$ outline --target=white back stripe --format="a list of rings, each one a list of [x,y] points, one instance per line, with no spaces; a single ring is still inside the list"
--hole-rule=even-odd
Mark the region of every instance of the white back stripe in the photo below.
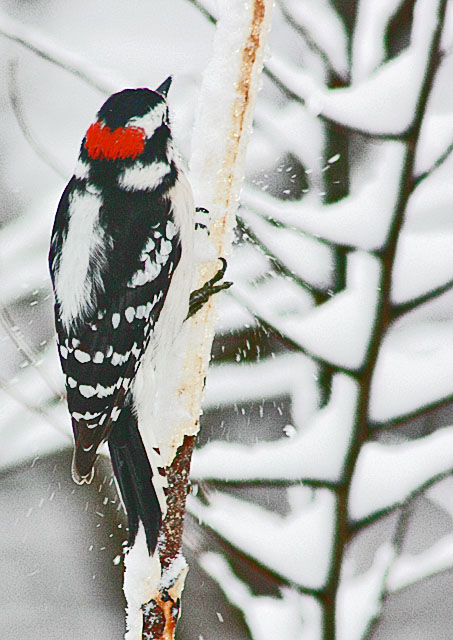
[[[102,202],[101,198],[91,192],[75,190],[70,197],[68,212],[69,216],[68,230],[55,279],[56,296],[61,310],[61,319],[67,330],[75,318],[88,311],[91,304],[91,284],[87,279],[90,256],[103,245],[103,233],[98,223],[99,213]]]

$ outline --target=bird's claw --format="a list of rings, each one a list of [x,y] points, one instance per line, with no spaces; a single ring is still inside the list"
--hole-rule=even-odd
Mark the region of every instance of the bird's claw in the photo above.
[[[219,258],[222,264],[221,268],[217,271],[215,275],[200,288],[194,291],[190,294],[189,309],[186,320],[198,312],[210,298],[213,295],[232,286],[232,282],[227,281],[220,284],[215,284],[222,279],[226,271],[227,263],[225,259],[223,257]]]

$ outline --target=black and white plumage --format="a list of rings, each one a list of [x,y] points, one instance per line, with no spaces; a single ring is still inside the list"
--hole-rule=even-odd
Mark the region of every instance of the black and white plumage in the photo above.
[[[78,484],[92,480],[98,447],[108,440],[115,475],[129,519],[130,541],[134,540],[141,520],[144,526],[149,549],[154,553],[161,519],[165,511],[165,479],[158,469],[159,453],[151,435],[138,429],[140,406],[149,404],[149,390],[136,380],[145,375],[143,367],[149,368],[151,377],[160,375],[156,363],[164,359],[187,314],[192,280],[194,213],[192,193],[173,145],[169,124],[166,96],[171,81],[170,77],[155,91],[145,89],[125,90],[110,97],[101,108],[83,140],[76,169],[60,200],[52,233],[49,261],[55,297],[55,312],[59,354],[66,381],[68,406],[71,414],[75,443],[73,477]]]

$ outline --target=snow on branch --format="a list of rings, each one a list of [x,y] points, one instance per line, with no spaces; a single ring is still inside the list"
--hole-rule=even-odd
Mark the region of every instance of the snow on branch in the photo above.
[[[384,61],[386,53],[384,45],[386,32],[390,21],[402,4],[404,0],[381,0],[377,3],[373,0],[361,0],[358,4],[358,8],[352,46],[352,63],[351,76],[355,83],[369,76]]]
[[[383,423],[415,412],[426,406],[434,405],[453,394],[453,334],[450,323],[433,322],[428,332],[426,320],[394,325],[387,333],[382,343],[374,370],[369,411],[371,422]]]
[[[344,374],[337,374],[333,380],[331,397],[327,405],[313,414],[307,425],[303,424],[306,418],[306,410],[305,403],[311,399],[305,395],[299,402],[304,411],[304,416],[298,415],[298,406],[292,407],[296,428],[295,432],[289,431],[290,436],[276,441],[262,442],[252,446],[223,442],[212,442],[194,453],[192,477],[196,479],[216,479],[232,481],[268,480],[308,480],[313,481],[340,482],[345,458],[350,445],[357,408],[358,387],[356,381]],[[291,367],[289,361],[286,369],[296,380],[293,386],[306,390],[312,386],[312,373],[307,369],[303,378]],[[274,371],[285,371],[282,362],[273,361]],[[259,379],[259,370],[254,366],[254,376]],[[294,356],[295,360],[304,356]],[[230,464],[234,458],[234,465]]]
[[[371,566],[366,572],[360,575],[348,578],[343,577],[340,583],[337,602],[338,640],[361,640],[367,637],[366,633],[371,622],[379,615],[382,605],[382,585],[385,581],[395,555],[392,545],[386,543],[380,547],[376,553]]]
[[[401,142],[388,141],[377,146],[373,153],[373,169],[366,175],[362,175],[357,186],[353,185],[350,195],[332,204],[324,205],[312,198],[298,202],[282,202],[268,195],[247,188],[242,199],[245,205],[249,206],[262,215],[331,243],[368,250],[379,250],[385,245],[394,215],[397,200],[401,185],[401,176],[404,153],[404,146]],[[385,192],[381,187],[386,184]]]
[[[281,4],[283,10],[291,19],[314,44],[319,51],[324,55],[335,72],[342,78],[346,78],[348,74],[347,34],[344,24],[330,0],[306,0],[302,3],[298,0],[282,0]]]
[[[104,94],[110,94],[129,84],[110,71],[97,69],[91,61],[87,61],[80,55],[69,51],[62,45],[39,33],[33,28],[28,27],[17,21],[0,12],[0,35],[26,48],[45,60],[54,64],[68,71]]]
[[[317,489],[312,492],[308,490],[311,496],[308,501],[294,508],[287,516],[283,517],[250,502],[235,498],[225,493],[217,492],[209,496],[209,505],[205,505],[199,500],[191,496],[188,500],[189,511],[237,548],[276,574],[293,583],[309,589],[321,590],[327,580],[333,547],[335,499],[334,494],[326,489]]]
[[[416,154],[415,170],[417,177],[417,182],[424,180],[436,169],[451,156],[453,149],[453,113],[433,113],[426,116],[423,122]]]
[[[437,229],[434,225],[425,231],[403,227],[398,243],[392,282],[392,304],[401,305],[426,296],[445,286],[450,286],[453,278],[453,253],[450,249],[453,245],[453,228],[440,224]]]
[[[253,238],[262,246],[265,253],[286,267],[290,274],[299,278],[309,286],[324,289],[333,288],[334,256],[334,249],[328,244],[306,233],[298,233],[293,229],[282,226],[277,226],[268,219],[251,210],[241,208],[241,221],[245,223],[247,234],[253,233]]]
[[[447,534],[423,551],[416,554],[403,553],[399,557],[395,559],[392,566],[387,579],[387,590],[390,592],[396,592],[429,577],[441,572],[449,570],[453,567],[453,534]]]
[[[216,35],[214,40],[212,57],[204,73],[193,137],[190,176],[197,202],[210,211],[209,237],[199,249],[202,258],[198,266],[196,288],[208,280],[219,268],[217,257],[226,255],[231,251],[232,233],[244,169],[245,154],[249,138],[273,3],[269,0],[254,0],[245,4],[242,0],[220,2]],[[181,553],[182,533],[189,470],[194,438],[198,430],[202,393],[208,366],[214,330],[216,299],[212,299],[186,323],[185,329],[168,354],[168,367],[173,373],[159,418],[156,436],[166,469],[169,488],[169,508],[161,528],[158,547],[154,556],[148,557],[142,529],[125,560],[124,590],[128,604],[127,617],[127,640],[139,640],[143,637],[173,639],[187,567]]]
[[[206,387],[206,392],[203,403],[205,409],[229,405],[238,402],[248,402],[259,401],[264,398],[279,397],[287,395],[293,397],[296,404],[300,391],[300,386],[303,385],[304,391],[300,411],[305,419],[309,417],[316,407],[318,402],[316,381],[317,367],[311,359],[302,354],[285,354],[262,360],[258,363],[237,365],[229,364],[216,365],[211,367]]]
[[[323,361],[350,371],[358,370],[362,366],[368,349],[376,314],[381,273],[379,261],[372,255],[359,251],[349,254],[347,265],[347,285],[345,290],[338,293],[324,303],[315,307],[302,318],[289,317],[278,319],[277,328],[308,352]]]
[[[429,435],[416,440],[398,444],[387,444],[375,442],[366,443],[361,449],[353,476],[349,504],[349,516],[356,521],[367,518],[374,513],[387,510],[406,501],[410,496],[435,478],[453,470],[453,427],[445,427]]]
[[[314,597],[299,593],[291,588],[282,588],[279,598],[254,595],[249,587],[235,575],[230,566],[223,556],[210,552],[202,555],[200,559],[200,565],[221,587],[229,601],[243,613],[245,621],[254,640],[273,640],[280,638],[303,640],[312,640],[321,636],[321,615],[320,606]]]
[[[305,71],[295,66],[280,56],[274,55],[268,64],[269,71],[280,80],[282,84],[307,105],[309,110],[342,126],[371,135],[387,137],[401,136],[407,133],[413,124],[419,98],[421,85],[426,74],[432,36],[437,26],[437,15],[432,9],[432,0],[420,0],[415,5],[410,47],[394,58],[382,65],[371,74],[346,88],[328,89]]]

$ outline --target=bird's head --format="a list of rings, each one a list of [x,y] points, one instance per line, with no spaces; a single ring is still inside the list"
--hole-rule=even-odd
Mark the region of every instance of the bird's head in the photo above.
[[[154,91],[145,88],[124,90],[109,97],[97,113],[97,121],[90,126],[85,137],[84,146],[90,158],[96,160],[118,160],[135,159],[143,152],[146,143],[162,125],[168,125],[169,115],[166,97],[172,80],[171,75]]]

